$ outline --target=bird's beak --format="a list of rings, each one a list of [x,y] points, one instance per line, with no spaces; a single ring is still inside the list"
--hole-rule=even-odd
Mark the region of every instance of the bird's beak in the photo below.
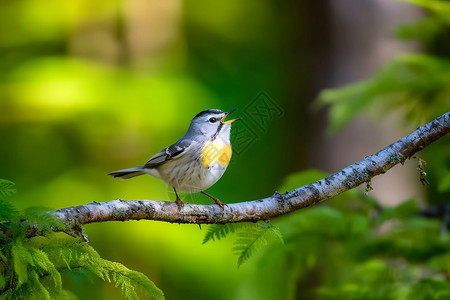
[[[230,124],[236,121],[241,120],[241,118],[232,119],[232,120],[225,121],[225,118],[230,114],[236,110],[237,109],[234,109],[230,111],[224,114],[226,115],[221,118],[221,123],[226,124]]]

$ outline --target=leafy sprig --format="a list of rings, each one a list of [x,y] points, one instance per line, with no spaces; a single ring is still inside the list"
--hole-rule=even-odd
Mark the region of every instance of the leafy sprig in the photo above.
[[[0,251],[0,291],[1,299],[28,299],[31,294],[37,299],[51,299],[74,298],[70,292],[62,288],[62,272],[83,272],[109,282],[114,282],[115,286],[121,289],[124,296],[128,299],[134,300],[139,299],[135,290],[140,290],[155,299],[165,299],[162,291],[148,278],[142,273],[128,269],[122,264],[105,260],[88,244],[80,238],[74,238],[61,232],[54,232],[63,229],[65,225],[47,213],[50,208],[34,207],[26,210],[22,216],[14,206],[6,199],[15,193],[14,183],[0,179],[0,225],[2,225]],[[39,235],[30,235],[29,230],[30,225],[37,229]]]

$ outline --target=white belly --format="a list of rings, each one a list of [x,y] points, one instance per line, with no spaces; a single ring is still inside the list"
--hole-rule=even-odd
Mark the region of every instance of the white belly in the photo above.
[[[160,178],[164,181],[171,187],[175,187],[176,190],[187,193],[195,193],[206,190],[217,182],[221,178],[227,168],[219,163],[213,163],[207,168],[205,168],[199,159],[191,159],[187,154],[177,160],[172,161],[158,167]]]

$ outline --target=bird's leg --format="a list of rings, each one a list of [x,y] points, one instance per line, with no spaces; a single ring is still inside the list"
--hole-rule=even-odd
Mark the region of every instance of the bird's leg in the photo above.
[[[184,206],[184,202],[182,202],[178,195],[176,190],[174,186],[173,188],[176,195],[176,199],[175,203],[176,203],[178,207],[178,211],[180,211]]]
[[[221,208],[224,210],[225,205],[228,205],[226,204],[225,204],[220,201],[216,198],[208,194],[203,191],[201,191],[201,193],[207,196],[212,199],[215,203],[216,204]]]

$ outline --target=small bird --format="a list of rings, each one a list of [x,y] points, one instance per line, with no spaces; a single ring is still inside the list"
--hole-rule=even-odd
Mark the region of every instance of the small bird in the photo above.
[[[173,188],[176,196],[176,202],[179,211],[183,208],[184,204],[178,196],[177,190],[188,193],[196,193],[200,192],[210,198],[224,210],[224,204],[214,197],[204,192],[207,189],[216,183],[222,176],[227,168],[232,154],[232,150],[230,142],[230,136],[231,124],[241,118],[225,121],[226,117],[237,109],[226,112],[216,109],[208,109],[199,113],[191,120],[190,125],[185,135],[172,145],[164,149],[149,159],[145,165],[137,167],[115,171],[108,174],[116,178],[128,179],[137,176],[145,174],[161,179],[171,187]]]

